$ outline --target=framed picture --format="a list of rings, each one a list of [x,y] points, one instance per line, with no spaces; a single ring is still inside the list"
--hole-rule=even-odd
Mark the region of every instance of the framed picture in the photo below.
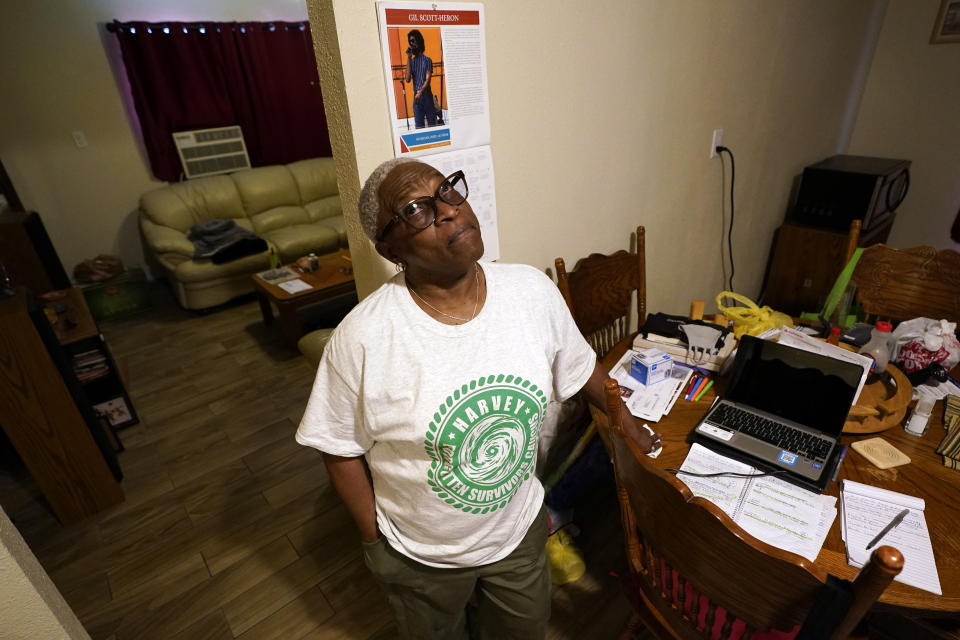
[[[941,6],[936,20],[931,38],[930,43],[960,43],[960,0],[941,0]]]

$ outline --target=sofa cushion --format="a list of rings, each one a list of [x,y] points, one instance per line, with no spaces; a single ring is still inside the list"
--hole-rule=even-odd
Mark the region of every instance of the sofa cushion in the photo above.
[[[173,228],[156,224],[144,215],[140,220],[140,226],[145,240],[155,253],[177,253],[191,258],[195,251],[194,246],[184,233]]]
[[[301,204],[306,204],[315,200],[339,194],[333,158],[321,157],[299,161],[286,165],[292,175],[299,191]]]
[[[250,217],[253,227],[254,232],[262,236],[266,233],[281,228],[288,227],[292,225],[305,224],[310,222],[307,212],[302,208],[298,206],[281,206],[266,210]]]
[[[311,221],[315,222],[324,219],[342,215],[342,208],[339,194],[318,199],[304,204],[304,208],[307,212]]]
[[[238,218],[245,217],[239,192],[230,176],[210,176],[173,184],[144,194],[140,200],[140,207],[146,217],[156,224],[173,228],[185,233],[195,224],[204,220]]]
[[[342,215],[329,218],[325,218],[317,223],[330,227],[336,231],[339,239],[340,247],[344,248],[348,248],[346,228],[344,217]]]
[[[339,247],[339,234],[332,228],[321,223],[308,223],[279,228],[268,232],[262,235],[276,247],[283,262],[291,262],[296,259],[311,253],[321,254],[336,251]]]
[[[300,206],[301,202],[298,190],[290,171],[284,166],[268,166],[236,172],[230,175],[239,193],[243,208],[248,218],[272,208],[288,206]]]
[[[186,260],[176,265],[173,269],[173,273],[177,280],[184,282],[202,282],[235,275],[252,274],[265,269],[269,267],[268,251],[259,253],[221,264],[214,264],[209,260]]]
[[[235,223],[239,226],[252,232],[256,233],[253,221],[247,218],[235,218]]]

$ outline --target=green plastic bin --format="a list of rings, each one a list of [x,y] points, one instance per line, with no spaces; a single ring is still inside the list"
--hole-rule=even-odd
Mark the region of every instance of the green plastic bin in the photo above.
[[[152,305],[149,292],[149,285],[143,270],[139,268],[133,267],[112,279],[83,287],[83,293],[92,315],[97,321],[131,315],[149,309]]]

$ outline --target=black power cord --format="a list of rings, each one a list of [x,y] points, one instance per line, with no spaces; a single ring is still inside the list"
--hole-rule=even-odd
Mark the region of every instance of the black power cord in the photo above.
[[[731,477],[748,478],[772,476],[780,475],[786,473],[786,470],[781,470],[752,474],[747,474],[735,472],[727,472],[709,473],[705,474],[686,471],[678,469],[668,468],[666,471],[676,474],[681,474],[707,478],[712,477]]]
[[[732,232],[734,221],[734,196],[735,174],[735,165],[734,156],[731,150],[724,146],[717,146],[715,149],[718,154],[725,152],[729,155],[731,164],[730,209],[730,222],[728,232],[728,251],[731,270],[728,285],[728,290],[733,292],[733,278],[735,270],[732,246]]]

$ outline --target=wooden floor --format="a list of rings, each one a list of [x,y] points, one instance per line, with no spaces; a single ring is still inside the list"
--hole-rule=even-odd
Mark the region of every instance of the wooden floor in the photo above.
[[[120,454],[126,502],[69,528],[59,525],[23,471],[0,471],[0,502],[93,639],[252,639],[388,638],[396,636],[389,611],[361,559],[356,528],[330,486],[318,453],[295,443],[293,437],[312,383],[312,369],[303,357],[284,346],[274,327],[264,328],[255,301],[242,302],[205,314],[181,310],[163,288],[153,311],[128,319],[100,323],[115,356],[125,366],[128,388],[142,423],[120,432],[126,450]],[[627,620],[628,607],[611,572],[623,572],[624,564],[616,503],[610,490],[588,500],[577,511],[588,572],[581,580],[555,589],[549,638],[616,638]]]

